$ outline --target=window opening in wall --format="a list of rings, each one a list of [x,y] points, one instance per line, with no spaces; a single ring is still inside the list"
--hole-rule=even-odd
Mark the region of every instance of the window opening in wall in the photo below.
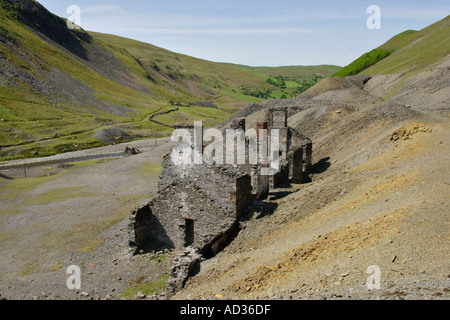
[[[185,223],[184,246],[186,247],[192,245],[194,242],[194,225],[195,219],[191,218],[184,217]]]

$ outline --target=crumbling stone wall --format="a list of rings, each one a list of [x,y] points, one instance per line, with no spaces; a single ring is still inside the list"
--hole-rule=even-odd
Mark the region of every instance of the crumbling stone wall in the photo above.
[[[133,211],[130,224],[132,231],[130,245],[138,251],[161,251],[165,249],[185,249],[181,255],[175,259],[170,278],[166,285],[166,296],[170,297],[183,288],[187,280],[198,271],[201,259],[212,257],[225,248],[241,232],[240,221],[249,207],[256,201],[267,199],[270,191],[280,185],[290,183],[303,183],[308,172],[311,168],[312,154],[312,142],[287,125],[287,120],[290,110],[275,108],[269,108],[265,121],[256,123],[256,140],[265,138],[257,129],[267,129],[269,136],[268,149],[271,143],[270,129],[279,130],[279,163],[278,172],[271,176],[262,174],[262,170],[269,168],[270,164],[265,163],[237,165],[211,164],[192,164],[174,165],[170,154],[166,155],[163,162],[163,170],[160,176],[158,195],[147,204]],[[203,132],[190,125],[176,125],[175,128],[187,130],[191,135],[191,146],[198,150],[204,150]],[[245,118],[237,118],[229,123],[229,129],[247,131]],[[237,139],[245,139],[246,160],[249,158],[249,137],[239,137],[232,143],[235,147],[235,160],[237,152]],[[190,160],[194,160],[194,152]]]
[[[287,123],[287,110],[283,108],[270,108],[267,118],[268,128],[270,135],[270,130],[274,130],[274,129],[278,130],[279,134],[279,145],[280,151],[279,155],[280,159],[280,168],[286,166],[287,162],[287,155],[289,148],[289,141],[288,143],[289,135],[289,129]]]
[[[290,150],[288,155],[289,171],[289,179],[292,183],[299,184],[303,182],[304,182],[303,153],[304,147],[298,147],[291,150]]]
[[[264,168],[268,168],[270,166],[268,165],[256,165],[252,167],[250,176],[251,178],[252,193],[255,197],[255,200],[262,200],[267,199],[268,196],[270,191],[270,180],[268,175],[262,175],[260,171]]]
[[[311,168],[312,154],[312,143],[310,139],[302,135],[294,129],[288,126],[287,121],[289,114],[299,110],[293,110],[280,107],[270,107],[266,116],[267,130],[277,129],[279,133],[279,163],[278,172],[274,175],[270,177],[270,189],[274,189],[279,186],[288,184],[289,182],[296,183],[302,183],[306,181],[306,177]]]
[[[130,219],[130,237],[129,246],[135,249],[135,253],[139,253],[141,250],[146,251],[153,251],[157,252],[166,249],[173,249],[175,248],[174,244],[168,235],[164,226],[154,214],[149,204],[146,204],[133,210]]]
[[[308,142],[305,147],[304,152],[304,170],[305,172],[309,172],[311,170],[312,166],[312,142]]]
[[[159,194],[147,206],[136,211],[135,225],[135,244],[137,248],[146,250],[157,247],[160,251],[165,243],[166,248],[180,248],[191,246],[199,250],[212,243],[217,236],[225,234],[240,216],[251,204],[255,200],[255,196],[252,192],[251,177],[244,173],[239,173],[226,166],[204,165],[175,165],[168,154],[163,161],[163,170],[160,177]],[[163,241],[153,236],[157,227],[170,241]],[[145,242],[152,242],[157,240],[159,245],[151,244],[146,245]]]
[[[261,175],[261,169],[269,166],[268,164],[246,165],[193,164],[174,165],[170,154],[166,155],[163,162],[163,170],[160,177],[158,195],[149,204],[133,212],[135,237],[131,243],[139,250],[156,250],[191,247],[195,250],[217,252],[230,238],[231,230],[236,230],[236,223],[255,201],[266,199],[271,189],[283,184],[304,182],[307,171],[311,168],[312,142],[287,125],[288,110],[280,108],[270,108],[265,121],[257,123],[257,129],[263,128],[268,130],[269,134],[271,129],[278,129],[280,140],[280,159],[278,171],[274,176]],[[205,146],[202,141],[203,131],[194,132],[194,125],[176,125],[175,128],[188,130],[191,135],[193,146],[200,141],[201,145],[196,147],[202,150]],[[245,118],[236,118],[230,124],[231,129],[239,129],[246,130]]]
[[[237,206],[237,203],[244,203],[248,205],[252,200],[245,196],[251,189],[251,180],[248,174],[248,169],[239,171],[232,166],[224,165],[210,165],[205,163],[201,164],[175,165],[172,161],[169,154],[164,158],[163,165],[163,170],[160,176],[159,189],[159,194],[166,194],[166,189],[183,186],[186,190],[194,188],[195,192],[204,193],[206,197],[213,200],[225,215],[234,218],[238,217],[238,211],[242,209],[242,205]]]
[[[236,130],[237,129],[241,129],[245,131],[246,129],[246,122],[245,118],[239,118],[235,119],[230,123],[229,128],[232,129]]]
[[[188,279],[197,273],[200,269],[200,260],[201,256],[192,248],[188,246],[180,256],[175,259],[174,264],[171,271],[170,277],[166,283],[165,290],[166,298],[170,298],[184,287]]]

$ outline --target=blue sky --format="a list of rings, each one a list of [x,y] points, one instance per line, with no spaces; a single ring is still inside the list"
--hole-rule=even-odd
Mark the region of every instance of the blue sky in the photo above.
[[[377,47],[393,36],[408,29],[419,30],[450,15],[450,2],[446,0],[413,1],[359,0],[271,0],[229,0],[225,1],[203,0],[37,0],[46,8],[59,16],[68,18],[67,8],[71,5],[77,5],[80,9],[80,23],[83,29],[118,35],[146,42],[176,52],[217,62],[228,62],[256,66],[315,65],[323,64],[346,65],[364,53]],[[365,12],[370,5],[378,5],[381,10],[381,30],[371,30],[367,28],[366,22],[370,15]]]

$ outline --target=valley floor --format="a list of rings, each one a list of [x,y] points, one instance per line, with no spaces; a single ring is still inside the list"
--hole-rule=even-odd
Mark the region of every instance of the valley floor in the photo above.
[[[214,258],[202,262],[200,271],[174,299],[448,299],[450,288],[449,263],[450,234],[448,207],[450,176],[450,121],[420,121],[407,120],[401,130],[388,129],[368,148],[372,154],[360,153],[359,165],[349,165],[353,148],[335,148],[335,153],[329,154],[324,141],[316,141],[315,166],[312,182],[272,191],[268,200],[257,204],[253,209],[252,218],[243,223],[243,229],[234,242]],[[55,164],[41,164],[34,177],[0,180],[0,296],[9,299],[134,299],[151,293],[162,289],[176,253],[133,255],[128,243],[130,211],[141,203],[149,200],[156,191],[163,156],[169,152],[171,143],[148,147],[145,152],[131,157],[76,162],[61,167]],[[75,264],[81,268],[82,285],[80,290],[68,290],[66,268]],[[380,271],[380,289],[368,290],[367,281],[373,274],[373,265]],[[359,138],[364,141],[375,132],[369,129]]]
[[[169,152],[172,144],[158,142],[157,147],[153,141],[139,141],[128,145],[137,146],[145,152],[133,156],[60,163],[43,163],[27,168],[28,178],[23,178],[23,167],[1,170],[17,179],[11,180],[0,179],[0,296],[7,299],[105,299],[134,298],[139,291],[160,289],[171,266],[169,254],[156,256],[151,254],[134,256],[129,245],[128,223],[131,210],[139,204],[149,200],[156,191],[161,167],[162,157]],[[69,290],[66,285],[68,277],[67,268],[73,264],[81,268],[81,290]],[[124,145],[107,147],[109,151],[123,151]],[[95,154],[99,149],[82,152]],[[71,161],[75,159],[65,155],[65,161]]]

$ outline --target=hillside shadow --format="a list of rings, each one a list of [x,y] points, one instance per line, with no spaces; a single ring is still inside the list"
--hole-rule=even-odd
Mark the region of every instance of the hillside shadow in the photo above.
[[[51,13],[38,3],[29,1],[21,3],[16,10],[17,10],[18,15],[17,19],[26,25],[39,34],[39,33],[58,44],[85,61],[89,61],[88,53],[82,43],[91,43],[93,39],[91,37],[88,33],[81,29],[77,30],[77,29],[72,30],[68,29],[67,24],[65,20]]]

